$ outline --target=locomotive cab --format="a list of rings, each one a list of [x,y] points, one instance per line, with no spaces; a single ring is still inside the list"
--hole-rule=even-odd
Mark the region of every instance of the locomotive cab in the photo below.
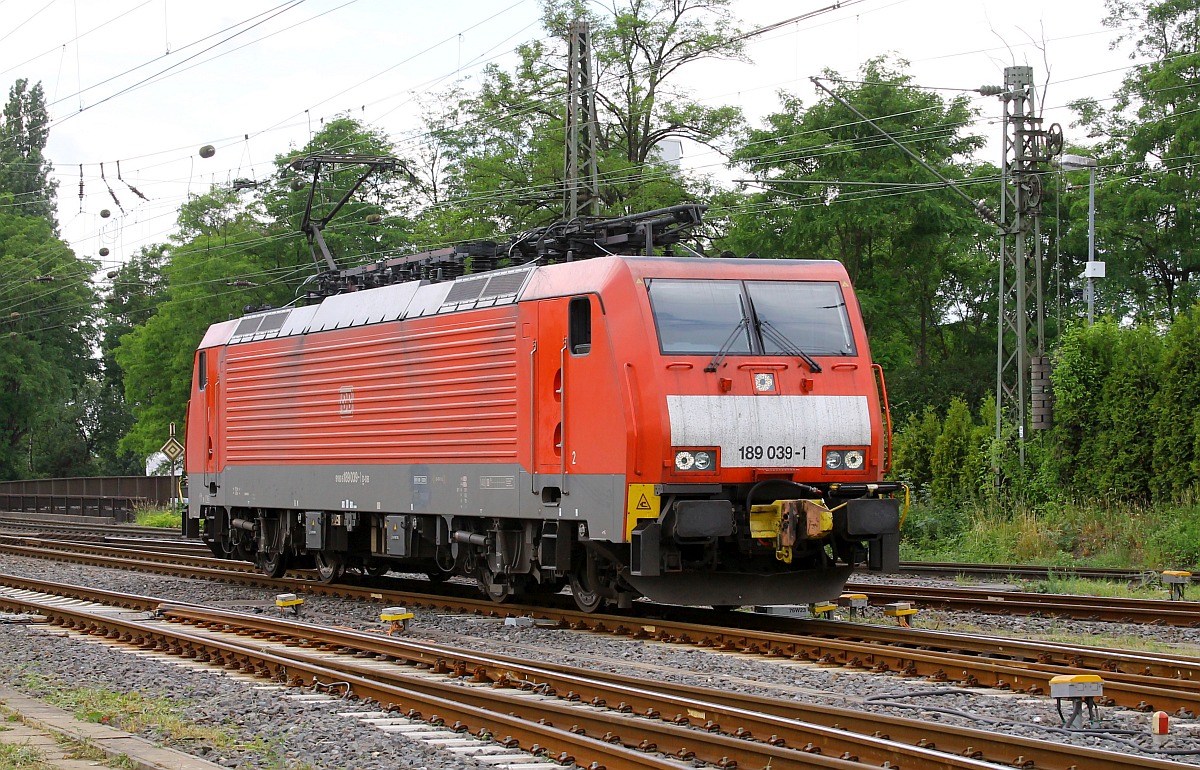
[[[575,595],[621,603],[636,594],[670,603],[736,605],[805,603],[834,597],[855,565],[893,572],[898,567],[898,502],[889,496],[899,485],[883,482],[886,437],[881,372],[871,363],[860,315],[844,269],[836,262],[776,260],[713,260],[617,257],[592,261],[591,269],[554,267],[525,294],[528,302],[555,302],[574,293],[573,303],[595,291],[595,315],[587,319],[587,335],[605,356],[605,366],[585,374],[572,344],[578,324],[567,311],[567,329],[543,329],[539,343],[562,357],[550,367],[554,402],[549,419],[533,420],[547,438],[543,469],[555,475],[534,473],[534,488],[547,489],[560,514],[591,506],[586,471],[619,471],[624,494],[620,520],[605,521],[604,511],[591,514],[574,558],[571,579]]]

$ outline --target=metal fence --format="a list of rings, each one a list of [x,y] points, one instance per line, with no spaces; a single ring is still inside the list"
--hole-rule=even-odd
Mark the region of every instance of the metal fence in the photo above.
[[[0,511],[38,513],[92,517],[111,517],[120,522],[132,521],[136,508],[151,506],[165,506],[178,496],[177,479],[167,476],[120,476],[116,477],[84,477],[0,482]]]

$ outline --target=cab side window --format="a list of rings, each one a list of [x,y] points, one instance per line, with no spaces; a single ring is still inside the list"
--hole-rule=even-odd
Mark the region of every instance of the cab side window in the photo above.
[[[586,355],[590,352],[592,338],[591,319],[591,302],[589,296],[571,298],[568,308],[568,343],[571,354],[579,356]]]
[[[202,350],[199,354],[197,366],[198,370],[197,373],[198,389],[203,392],[206,388],[208,379],[207,366],[207,352]]]

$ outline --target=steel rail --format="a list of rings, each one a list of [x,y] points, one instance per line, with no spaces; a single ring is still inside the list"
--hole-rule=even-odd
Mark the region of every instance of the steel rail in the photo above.
[[[586,671],[550,663],[533,663],[522,659],[342,629],[317,628],[301,622],[222,610],[165,604],[160,608],[164,618],[201,626],[256,627],[275,637],[305,637],[310,643],[349,647],[355,651],[427,666],[453,675],[525,688],[571,700],[597,703],[621,697],[619,710],[666,715],[675,710],[677,723],[705,720],[707,729],[737,723],[739,736],[770,734],[781,745],[797,746],[805,743],[828,755],[851,752],[864,761],[882,762],[907,759],[907,752],[897,748],[897,741],[925,750],[938,750],[962,757],[1051,770],[1077,767],[1082,759],[1108,768],[1178,768],[1179,763],[992,732],[985,730],[890,716],[886,717],[845,708],[703,688],[600,671]],[[846,741],[846,731],[871,737]],[[882,731],[890,731],[898,736],[895,742]]]
[[[984,588],[959,588],[912,586],[894,586],[846,583],[846,591],[865,594],[874,603],[905,601],[928,607],[1008,615],[1033,615],[1047,617],[1063,617],[1082,620],[1188,627],[1200,627],[1200,602],[1153,599],[1127,599],[1081,595],[1044,594],[988,590]]]
[[[1020,648],[1022,641],[912,630],[900,643],[885,644],[878,641],[896,632],[883,626],[806,621],[802,623],[747,613],[727,613],[720,622],[741,624],[740,628],[636,617],[586,614],[573,610],[515,605],[498,605],[487,600],[459,598],[282,579],[270,579],[260,574],[191,567],[172,569],[168,563],[131,561],[108,557],[91,557],[55,550],[52,557],[85,563],[97,560],[113,567],[236,582],[272,588],[485,614],[524,614],[555,621],[583,630],[603,630],[636,637],[750,653],[924,677],[939,682],[957,682],[965,686],[984,686],[1037,694],[1049,692],[1049,680],[1055,675],[1079,673],[1085,663],[1081,647],[1067,663],[982,657]],[[1149,675],[1100,668],[1106,680],[1105,695],[1111,704],[1142,710],[1164,710],[1182,715],[1200,713],[1200,693],[1195,688],[1200,660],[1176,656],[1171,659],[1176,672],[1170,680]],[[17,546],[0,546],[0,550],[44,557],[48,554]],[[1107,661],[1114,657],[1114,651],[1093,647],[1092,654]],[[974,646],[978,649],[981,639],[992,646],[973,655],[961,652]],[[697,612],[680,608],[680,615],[696,616]]]
[[[473,732],[482,737],[506,736],[499,743],[554,757],[560,764],[591,763],[593,768],[679,770],[679,760],[708,762],[724,768],[751,767],[821,767],[836,770],[861,770],[864,764],[853,758],[828,757],[819,753],[689,727],[608,710],[588,709],[556,699],[529,699],[504,688],[467,687],[397,670],[386,670],[346,657],[323,660],[291,650],[271,651],[261,641],[180,630],[177,624],[118,617],[82,608],[0,596],[0,606],[16,606],[45,616],[50,622],[83,633],[220,666],[295,686],[313,683],[327,689],[344,688],[345,695],[378,702],[383,710],[401,711],[408,717],[446,726],[456,732]],[[925,762],[906,766],[924,770],[960,768],[986,769],[993,765],[968,759],[950,764],[937,752],[926,750]]]
[[[938,576],[981,575],[1046,580],[1052,577],[1118,581],[1142,580],[1157,573],[1151,569],[1081,567],[1077,566],[1063,567],[1009,564],[995,564],[901,561],[900,573]]]

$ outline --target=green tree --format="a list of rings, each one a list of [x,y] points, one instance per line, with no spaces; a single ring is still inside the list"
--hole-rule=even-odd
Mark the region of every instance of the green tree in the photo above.
[[[85,441],[80,423],[72,419],[88,379],[96,371],[91,352],[95,340],[92,320],[95,297],[89,278],[96,265],[77,258],[66,244],[54,236],[50,219],[19,214],[10,193],[0,196],[0,266],[4,267],[0,284],[0,442],[0,478],[27,478],[62,472],[86,472],[86,452],[75,446]],[[58,458],[44,466],[39,458]]]
[[[977,217],[971,206],[943,186],[924,168],[835,99],[825,97],[808,107],[797,96],[781,93],[782,109],[768,117],[766,127],[749,131],[734,154],[733,161],[756,177],[764,189],[731,215],[732,227],[725,242],[736,254],[753,252],[765,257],[838,259],[847,267],[863,310],[875,357],[889,368],[889,380],[898,402],[945,404],[946,393],[958,391],[977,401],[987,383],[986,363],[994,367],[994,317],[989,310],[993,230]],[[856,84],[847,84],[831,71],[825,77],[843,83],[835,91],[946,176],[971,186],[971,176],[991,173],[968,162],[971,154],[982,145],[982,138],[964,132],[973,115],[967,98],[950,98],[913,86],[901,63],[879,58],[866,62]]]
[[[1130,68],[1111,108],[1103,109],[1098,101],[1090,98],[1073,103],[1083,125],[1102,138],[1094,152],[1108,170],[1097,191],[1098,232],[1102,258],[1110,263],[1104,291],[1122,294],[1141,317],[1165,320],[1191,306],[1200,295],[1195,282],[1200,269],[1200,215],[1200,170],[1194,160],[1200,143],[1200,49],[1200,4],[1192,0],[1108,0],[1105,24],[1120,32],[1113,45],[1132,43],[1131,59],[1148,62]]]
[[[101,311],[101,373],[93,389],[88,415],[91,424],[92,450],[99,475],[124,475],[144,473],[144,456],[120,447],[121,439],[132,429],[134,422],[133,412],[125,400],[124,374],[116,359],[116,351],[123,337],[148,322],[166,296],[166,283],[163,268],[169,253],[167,244],[155,244],[141,249],[128,261],[108,274],[109,284]]]
[[[1158,499],[1166,501],[1200,491],[1200,422],[1197,418],[1200,413],[1200,301],[1189,312],[1178,315],[1165,337],[1159,389],[1154,396],[1152,418],[1146,422],[1157,427],[1153,450],[1153,488]]]
[[[566,53],[569,22],[577,18],[589,22],[597,66],[594,78],[598,123],[597,150],[603,214],[623,214],[692,200],[707,193],[704,180],[691,178],[660,158],[659,144],[667,139],[686,139],[718,147],[741,122],[737,107],[704,105],[676,85],[680,70],[704,58],[740,58],[742,48],[726,0],[614,0],[607,5],[566,0],[543,0],[543,22],[555,42],[534,41],[518,47],[519,63],[511,73],[493,65],[484,70],[477,93],[462,99],[460,91],[451,92],[456,106],[430,114],[425,124],[440,146],[441,176],[425,179],[425,189],[438,189],[441,205],[426,211],[426,232],[454,233],[456,238],[486,237],[545,223],[561,216],[564,178]]]
[[[41,82],[29,89],[27,79],[18,79],[10,89],[0,128],[0,193],[7,192],[13,195],[11,203],[18,212],[27,216],[45,218],[50,222],[53,234],[57,235],[55,192],[58,182],[50,178],[52,166],[43,154],[49,135],[49,120],[44,93]]]
[[[1060,340],[1060,346],[1055,356],[1052,380],[1054,399],[1054,431],[1057,442],[1057,465],[1059,479],[1065,489],[1086,495],[1099,491],[1093,481],[1094,470],[1103,463],[1105,448],[1104,443],[1105,414],[1103,398],[1105,386],[1113,371],[1121,345],[1119,327],[1110,321],[1102,321],[1090,327],[1079,325],[1069,328]]]
[[[249,205],[239,196],[232,194],[211,214],[231,224],[238,219],[230,213],[237,210],[247,220],[264,217],[271,223],[270,233],[287,240],[296,239],[299,264],[314,264],[299,232],[306,203],[312,194],[311,218],[318,221],[328,215],[336,204],[356,183],[367,168],[356,164],[324,164],[314,191],[311,172],[294,172],[287,169],[294,159],[313,154],[331,154],[393,157],[396,151],[384,133],[347,117],[338,117],[326,123],[303,148],[276,157],[277,174],[259,190],[258,199]],[[339,268],[377,260],[396,250],[408,248],[412,226],[408,217],[411,188],[407,166],[403,164],[398,170],[373,172],[354,196],[338,212],[322,234]],[[315,270],[327,269],[323,257],[317,248]],[[189,236],[191,224],[180,220],[181,235]]]
[[[893,464],[893,474],[896,478],[910,482],[918,492],[928,491],[933,478],[931,464],[934,448],[941,431],[941,422],[933,406],[929,405],[919,414],[911,412],[895,436],[895,458]]]
[[[976,448],[972,446],[973,424],[970,409],[965,401],[960,398],[953,398],[934,447],[930,463],[932,479],[932,491],[935,498],[942,502],[959,502],[969,499],[977,489],[978,475],[970,462],[979,456]]]
[[[1154,462],[1155,427],[1149,417],[1154,414],[1154,402],[1163,382],[1162,358],[1163,352],[1163,339],[1152,325],[1147,324],[1134,328],[1123,328],[1120,333],[1113,364],[1101,388],[1101,424],[1097,444],[1098,465],[1088,481],[1090,488],[1076,491],[1086,495],[1098,493],[1110,499],[1148,501],[1152,490],[1151,485],[1155,477]],[[1170,376],[1182,375],[1178,371]]]

